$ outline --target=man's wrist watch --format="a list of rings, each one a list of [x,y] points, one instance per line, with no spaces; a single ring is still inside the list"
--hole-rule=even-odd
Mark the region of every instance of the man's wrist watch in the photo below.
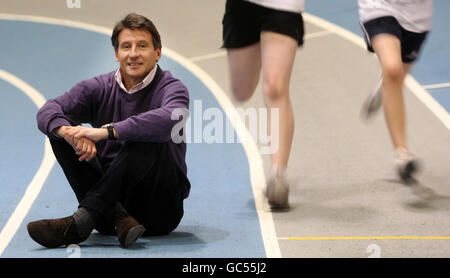
[[[113,124],[109,123],[111,124],[107,124],[103,126],[102,127],[102,128],[106,128],[108,132],[108,139],[110,140],[114,140],[118,139],[114,136],[114,128]]]

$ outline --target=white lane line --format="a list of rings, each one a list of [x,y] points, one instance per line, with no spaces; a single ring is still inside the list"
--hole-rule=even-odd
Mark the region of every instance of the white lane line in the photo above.
[[[450,87],[450,83],[440,83],[438,84],[434,84],[424,85],[423,88],[426,89],[435,89],[446,88]]]
[[[322,30],[324,31],[319,31],[311,33],[309,33],[305,34],[304,39],[304,40],[308,40],[321,37],[326,36],[333,34],[333,33],[327,30]]]
[[[250,178],[252,190],[255,199],[255,203],[261,228],[261,233],[267,257],[272,258],[277,258],[281,257],[280,251],[273,221],[272,214],[268,209],[262,193],[262,189],[265,184],[265,177],[262,159],[257,146],[254,142],[249,142],[252,138],[244,123],[240,117],[236,117],[236,109],[225,93],[215,81],[203,70],[188,59],[168,48],[164,46],[163,54],[179,63],[185,67],[198,77],[212,93],[224,110],[240,138],[248,159],[250,171]],[[72,21],[43,17],[6,14],[0,14],[0,19],[18,20],[67,26],[96,32],[110,36],[113,30],[99,26]]]
[[[225,57],[228,55],[227,54],[226,50],[221,50],[223,51],[220,51],[203,55],[192,57],[188,59],[192,61],[193,62],[197,62],[212,59]],[[304,39],[304,40],[308,40],[325,36],[329,35],[334,33],[327,30],[323,30],[325,31],[321,31],[305,34]]]
[[[409,73],[405,80],[405,85],[412,91],[414,95],[427,106],[443,124],[450,130],[450,114],[428,93],[425,90]],[[366,49],[366,45],[363,39],[355,34],[345,29],[330,22],[324,20],[318,17],[305,13],[303,18],[308,22],[318,26],[331,32],[336,34],[341,37],[359,46],[364,49]]]
[[[405,80],[406,85],[416,96],[420,100],[439,118],[446,127],[450,130],[450,114],[431,96],[414,78],[410,75],[408,75]]]
[[[110,36],[112,33],[112,29],[104,27],[86,23],[78,22],[62,19],[52,18],[39,16],[35,16],[15,14],[10,14],[0,13],[0,19],[18,21],[25,21],[29,22],[42,23],[56,25],[71,27],[81,29],[92,31],[108,35]]]
[[[16,207],[9,219],[0,233],[0,257],[14,236],[41,190],[43,185],[55,163],[55,159],[52,152],[48,138],[45,142],[44,154],[43,159],[39,168],[26,190],[22,198]],[[35,89],[17,77],[5,71],[0,69],[0,78],[13,85],[26,94],[35,104],[39,109],[45,102],[45,98]]]
[[[197,62],[212,59],[219,58],[227,56],[227,52],[224,50],[225,51],[220,51],[213,53],[202,55],[190,58],[190,60],[193,62]]]

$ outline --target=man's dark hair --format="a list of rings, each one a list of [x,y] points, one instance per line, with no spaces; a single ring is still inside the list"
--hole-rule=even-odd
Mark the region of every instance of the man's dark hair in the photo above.
[[[151,34],[152,38],[152,42],[155,49],[162,47],[161,43],[161,39],[158,31],[153,23],[147,18],[141,15],[134,13],[129,13],[124,19],[117,23],[114,29],[111,37],[111,41],[114,48],[117,52],[119,46],[119,42],[118,38],[121,31],[124,29],[138,30],[138,29],[147,31]]]

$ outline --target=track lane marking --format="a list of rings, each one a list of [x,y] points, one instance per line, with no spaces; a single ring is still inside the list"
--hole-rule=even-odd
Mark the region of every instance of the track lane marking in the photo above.
[[[423,88],[426,89],[433,89],[446,88],[450,87],[450,82],[448,83],[442,83],[434,84],[424,85]]]
[[[23,221],[32,205],[39,194],[46,180],[54,165],[56,160],[53,154],[48,138],[46,138],[45,141],[43,158],[40,166],[29,185],[27,187],[23,196],[3,228],[0,233],[0,257],[16,233]],[[34,103],[38,109],[45,103],[45,99],[40,92],[16,76],[1,69],[0,70],[0,78],[11,84],[27,95]]]
[[[370,236],[350,237],[340,236],[338,237],[280,237],[277,239],[282,240],[376,240],[374,239],[383,240],[407,239],[410,240],[449,240],[450,236]]]

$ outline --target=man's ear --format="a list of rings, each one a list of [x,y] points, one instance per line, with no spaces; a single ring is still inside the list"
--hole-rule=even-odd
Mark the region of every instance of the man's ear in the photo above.
[[[119,62],[118,51],[119,50],[115,50],[115,57],[117,62]]]
[[[161,53],[161,48],[157,48],[156,50],[157,54],[157,62],[161,59],[162,51]]]

